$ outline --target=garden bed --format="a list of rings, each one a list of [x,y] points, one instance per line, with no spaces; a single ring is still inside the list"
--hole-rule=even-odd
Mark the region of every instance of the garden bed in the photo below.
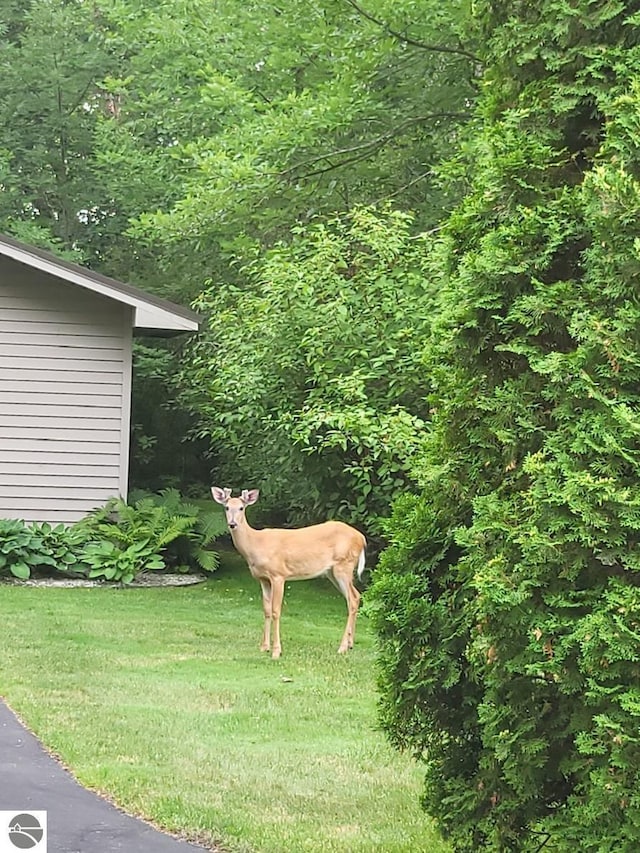
[[[25,580],[9,577],[0,579],[2,583],[20,586],[74,587],[94,587],[121,586],[121,584],[102,580],[94,580],[83,578],[53,578],[49,577],[39,578],[30,578]],[[188,586],[204,582],[207,578],[203,575],[185,574],[162,574],[144,573],[126,586],[138,587]]]

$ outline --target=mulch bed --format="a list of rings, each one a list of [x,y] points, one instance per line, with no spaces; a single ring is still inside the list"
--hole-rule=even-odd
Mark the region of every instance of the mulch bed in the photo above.
[[[127,586],[140,588],[141,587],[187,586],[204,582],[207,578],[203,575],[183,574],[143,573]],[[0,582],[22,586],[71,587],[90,587],[121,586],[117,583],[79,578],[31,578],[27,580],[5,577]]]

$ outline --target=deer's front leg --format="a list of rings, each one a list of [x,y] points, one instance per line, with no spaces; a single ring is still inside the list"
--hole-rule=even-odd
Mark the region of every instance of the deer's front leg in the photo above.
[[[273,641],[272,658],[276,659],[280,657],[281,653],[280,628],[280,617],[285,583],[283,578],[274,577],[271,582],[272,593],[271,600],[274,634]]]
[[[270,651],[270,642],[272,611],[272,586],[269,580],[260,580],[260,584],[262,592],[264,619],[263,637],[260,647],[261,651]]]

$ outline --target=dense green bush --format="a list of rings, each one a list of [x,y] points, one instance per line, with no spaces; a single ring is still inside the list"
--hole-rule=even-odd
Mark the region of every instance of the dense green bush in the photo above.
[[[22,579],[28,579],[34,571],[46,574],[66,574],[83,573],[87,568],[82,559],[82,549],[85,543],[85,536],[80,529],[59,524],[53,526],[47,523],[26,524],[22,521],[2,519],[0,523],[0,575],[10,575]]]
[[[87,566],[83,559],[83,549],[86,543],[86,535],[82,528],[77,525],[66,526],[62,524],[52,525],[44,521],[43,523],[30,525],[31,529],[36,532],[42,543],[42,547],[50,558],[47,563],[38,567],[42,572],[52,569],[58,574],[81,575],[86,573]]]
[[[200,334],[188,347],[182,378],[183,402],[198,420],[197,435],[210,441],[221,483],[234,488],[262,487],[265,499],[263,507],[275,521],[307,522],[335,516],[366,525],[370,535],[376,530],[376,516],[387,513],[390,501],[407,487],[407,473],[416,450],[416,438],[427,414],[422,387],[424,371],[411,332],[426,329],[432,308],[423,268],[423,238],[412,237],[410,217],[396,211],[380,213],[358,208],[347,219],[297,228],[291,244],[276,247],[249,270],[250,287],[218,286],[201,295],[197,308],[207,319]]]
[[[427,769],[425,804],[458,851],[635,851],[640,849],[640,252],[640,52],[635,4],[479,3],[487,28],[488,70],[484,80],[483,129],[458,173],[467,172],[471,185],[467,197],[444,226],[433,250],[441,260],[437,314],[424,362],[433,384],[433,421],[417,471],[424,493],[398,501],[387,531],[392,546],[383,556],[370,601],[379,634],[383,721],[394,742],[424,758]]]

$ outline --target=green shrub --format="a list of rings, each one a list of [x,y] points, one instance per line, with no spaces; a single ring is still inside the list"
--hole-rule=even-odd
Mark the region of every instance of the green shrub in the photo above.
[[[433,421],[417,471],[424,494],[399,500],[387,531],[392,544],[381,560],[370,601],[380,640],[380,679],[384,725],[396,744],[414,751],[426,762],[425,805],[458,851],[579,851],[632,853],[640,848],[640,262],[638,235],[640,216],[640,55],[636,23],[625,4],[535,2],[526,4],[486,4],[489,52],[483,112],[486,122],[473,147],[470,192],[439,233],[440,300],[424,362],[432,383]]]
[[[427,413],[422,386],[424,372],[414,335],[428,328],[432,304],[422,265],[422,241],[412,235],[412,217],[401,212],[356,208],[345,218],[298,227],[290,242],[274,246],[260,261],[251,266],[248,287],[217,285],[201,295],[197,308],[208,320],[187,346],[182,374],[182,402],[198,421],[197,438],[210,440],[219,476],[234,489],[260,485],[265,492],[264,512],[270,524],[302,524],[333,516],[365,526],[370,536],[377,532],[377,515],[387,515],[391,500],[408,488],[407,473],[418,449],[418,435]]]
[[[69,526],[44,523],[28,525],[20,520],[0,520],[0,575],[8,574],[21,579],[28,579],[32,573],[85,575],[128,584],[141,572],[168,569],[185,572],[196,568],[212,573],[219,564],[218,554],[210,548],[211,542],[227,531],[224,516],[214,508],[203,510],[198,505],[184,501],[176,490],[167,490],[157,495],[146,493],[133,494],[131,504],[115,498],[77,523]]]
[[[66,527],[61,524],[53,526],[47,523],[38,523],[28,524],[21,520],[0,520],[0,574],[9,574],[21,579],[28,579],[33,572],[48,574],[62,573],[83,574],[87,567],[82,563],[81,553],[85,538],[82,531],[73,527]]]

